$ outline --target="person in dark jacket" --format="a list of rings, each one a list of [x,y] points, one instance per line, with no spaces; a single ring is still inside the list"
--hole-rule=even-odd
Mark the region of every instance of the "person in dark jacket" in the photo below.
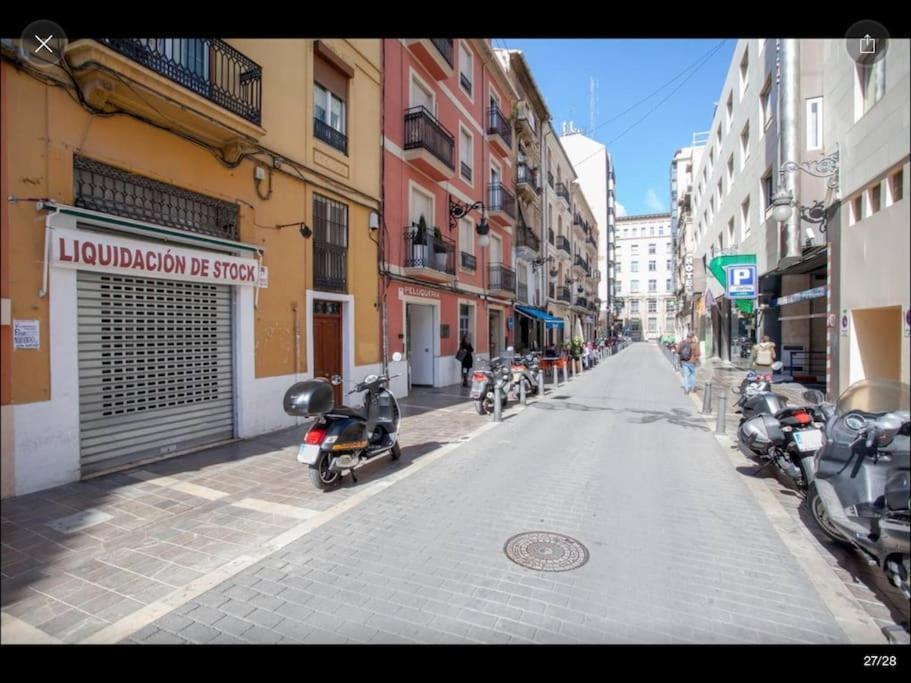
[[[470,342],[470,335],[466,333],[462,338],[459,349],[458,354],[461,358],[462,386],[468,386],[468,378],[473,366],[473,348]]]

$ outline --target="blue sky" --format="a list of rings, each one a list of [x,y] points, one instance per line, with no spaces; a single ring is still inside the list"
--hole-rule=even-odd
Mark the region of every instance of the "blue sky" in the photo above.
[[[545,97],[558,133],[564,121],[572,120],[577,128],[586,133],[590,127],[590,77],[597,80],[597,128],[592,137],[607,145],[614,158],[617,181],[617,200],[629,215],[667,211],[669,203],[669,166],[675,150],[690,145],[693,133],[708,130],[737,40],[729,39],[708,57],[723,40],[674,40],[516,39],[493,39],[494,47],[522,50]],[[626,133],[628,128],[653,109],[652,113]],[[622,112],[650,95],[648,99],[621,116]]]

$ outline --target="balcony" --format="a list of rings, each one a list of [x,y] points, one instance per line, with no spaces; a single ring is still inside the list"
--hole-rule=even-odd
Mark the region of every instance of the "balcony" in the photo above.
[[[488,108],[487,117],[487,139],[496,152],[505,157],[510,156],[512,149],[512,125],[497,106],[492,106]]]
[[[550,299],[556,299],[556,288],[555,284],[551,283],[548,286],[548,295]]]
[[[346,268],[347,264],[347,247],[324,243],[314,243],[313,251],[314,265],[314,285],[316,289],[324,291],[347,292]]]
[[[497,183],[489,185],[488,196],[488,207],[487,205],[488,216],[491,222],[502,227],[514,223],[516,216],[516,201],[514,195],[511,194],[502,183]]]
[[[564,285],[556,288],[556,300],[569,304],[571,301],[571,294],[569,286]]]
[[[463,251],[459,253],[461,258],[460,260],[462,268],[468,270],[475,271],[477,266],[477,259],[475,255]]]
[[[531,227],[523,223],[517,226],[515,246],[516,244],[517,254],[520,258],[527,260],[533,260],[537,257],[540,250],[541,243],[539,238]]]
[[[558,235],[556,238],[556,248],[563,251],[566,257],[572,257],[572,253],[569,239],[563,235]]]
[[[404,158],[436,181],[446,180],[454,176],[454,138],[444,126],[423,106],[406,109],[404,120],[405,129]]]
[[[517,288],[517,301],[526,303],[529,302],[528,295],[528,287],[527,283],[523,283],[519,282]]]
[[[528,202],[535,201],[541,190],[538,182],[537,171],[531,168],[523,162],[517,164],[516,183],[516,189]]]
[[[582,296],[577,296],[575,302],[574,306],[586,309],[588,308],[588,301],[586,297]]]
[[[505,295],[512,295],[515,293],[516,279],[514,270],[500,263],[491,263],[488,268],[489,280],[488,289]]]
[[[422,233],[416,225],[413,224],[405,229],[405,245],[403,266],[406,274],[438,282],[450,282],[454,279],[455,271],[455,242],[445,238],[429,228]]]
[[[262,67],[220,39],[202,38],[139,39],[135,38],[109,38],[96,40],[77,40],[66,48],[66,57],[86,102],[95,109],[106,111],[125,111],[222,149],[230,160],[239,157],[241,143],[257,143],[266,132],[262,127]]]
[[[590,275],[590,268],[588,264],[581,256],[577,254],[574,260],[573,267],[579,269],[586,275]]]
[[[318,139],[333,147],[347,156],[347,145],[348,141],[347,136],[333,128],[320,119],[314,118],[314,136]]]
[[[555,234],[552,228],[548,228],[548,240],[551,245],[555,245]]]
[[[517,106],[516,128],[517,134],[521,135],[526,138],[529,142],[537,146],[537,138],[538,126],[534,111],[528,101],[520,101]]]
[[[548,181],[548,184],[553,190],[554,186],[554,177],[552,173],[553,172],[548,171],[547,177]]]
[[[555,191],[556,195],[561,198],[565,201],[567,206],[570,206],[571,203],[569,190],[565,184],[561,182],[556,183]]]
[[[446,80],[454,73],[454,63],[453,56],[454,50],[453,39],[408,39],[406,44],[419,61],[431,74],[437,81]]]

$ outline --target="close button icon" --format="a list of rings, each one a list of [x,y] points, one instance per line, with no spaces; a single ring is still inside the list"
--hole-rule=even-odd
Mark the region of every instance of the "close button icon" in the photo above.
[[[58,67],[66,49],[68,42],[67,36],[61,27],[53,21],[45,20],[38,20],[30,23],[21,34],[19,44],[19,55],[31,65],[40,68],[45,69]]]

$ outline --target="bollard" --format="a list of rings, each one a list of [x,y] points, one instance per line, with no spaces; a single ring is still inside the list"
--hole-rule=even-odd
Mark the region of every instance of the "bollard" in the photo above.
[[[544,396],[545,392],[544,379],[544,371],[539,368],[537,377],[538,393],[539,396]]]
[[[553,372],[553,381],[554,387],[559,387],[558,370],[556,363],[555,362],[552,366]]]
[[[501,391],[499,385],[495,383],[494,388],[494,422],[502,422],[502,406]]]
[[[725,434],[726,428],[726,407],[727,397],[725,392],[723,392],[719,395],[718,408],[715,433],[719,435]]]
[[[711,413],[712,401],[712,387],[711,383],[706,383],[704,386],[704,392],[703,401],[702,414],[707,415]]]
[[[520,401],[523,406],[527,406],[526,387],[526,381],[524,377],[522,377],[519,382],[520,386]]]
[[[569,379],[568,370],[568,364],[564,364],[563,371],[563,379],[564,383],[568,383]]]

